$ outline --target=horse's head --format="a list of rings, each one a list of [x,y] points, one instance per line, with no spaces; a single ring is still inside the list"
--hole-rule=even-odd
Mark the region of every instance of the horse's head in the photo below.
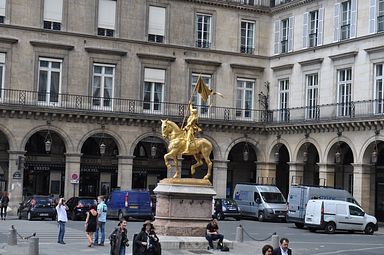
[[[170,131],[169,128],[168,121],[167,119],[165,120],[161,120],[162,124],[161,125],[161,130],[163,138],[166,139],[168,136]]]

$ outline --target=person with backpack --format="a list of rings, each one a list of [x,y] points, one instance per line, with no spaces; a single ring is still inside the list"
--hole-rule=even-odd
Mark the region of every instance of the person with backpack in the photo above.
[[[114,229],[114,231],[110,234],[109,238],[111,247],[110,250],[110,255],[125,255],[126,247],[129,246],[129,241],[127,235],[127,231],[126,227],[127,225],[127,221],[125,220],[121,220],[118,225],[118,227]]]
[[[94,245],[97,245],[104,246],[105,236],[105,226],[107,218],[107,206],[104,201],[104,196],[98,196],[98,204],[97,208],[98,216],[98,222],[96,232],[95,231]],[[98,242],[99,236],[99,230],[100,232],[101,237],[100,239],[100,243]]]
[[[135,243],[135,248],[133,252],[133,255],[160,255],[161,253],[161,246],[158,238],[154,230],[154,225],[148,220],[144,222],[144,223],[140,233],[137,235],[134,241]]]

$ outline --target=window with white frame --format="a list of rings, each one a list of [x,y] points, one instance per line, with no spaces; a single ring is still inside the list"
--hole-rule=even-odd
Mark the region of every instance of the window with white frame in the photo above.
[[[4,23],[5,22],[6,10],[6,0],[0,0],[0,23]]]
[[[318,75],[319,74],[315,73],[314,74],[310,74],[306,75],[306,119],[316,119],[317,117],[318,96],[319,90],[319,86]]]
[[[196,13],[196,36],[195,34],[196,40],[196,47],[201,48],[210,48],[211,46],[211,27],[212,17],[211,15],[203,14],[198,13],[197,15]]]
[[[350,68],[345,68],[347,69],[342,69],[338,70],[338,74],[337,93],[337,100],[338,116],[341,117],[346,116],[350,116],[351,114],[351,100],[352,78],[352,69]]]
[[[289,79],[283,79],[279,81],[279,121],[289,121],[289,108],[288,110],[289,104]]]
[[[212,80],[212,75],[208,74],[202,74],[192,73],[191,82],[191,83],[192,103],[199,113],[199,115],[207,115],[209,110],[210,99],[209,97],[207,102],[204,102],[198,94],[199,93],[194,92],[196,83],[197,83],[199,77],[200,75],[204,83],[207,87],[211,88]]]
[[[370,33],[383,32],[384,30],[384,0],[369,0],[369,5],[370,3],[369,10],[369,31]]]
[[[316,10],[309,12],[304,13],[303,34],[303,46],[304,48],[317,46],[322,45],[323,39],[323,28],[324,20],[323,22],[324,16],[324,8],[320,8],[319,10]]]
[[[2,98],[4,88],[4,84],[5,68],[5,55],[4,53],[0,53],[0,98]]]
[[[236,94],[236,116],[237,118],[246,119],[251,119],[252,117],[253,103],[254,93],[255,81],[254,79],[250,79],[239,78],[237,79]]]
[[[98,15],[98,29],[97,34],[101,36],[104,36],[113,37],[115,32],[116,12],[116,0],[99,0]]]
[[[149,6],[148,25],[148,41],[162,43],[164,42],[165,34],[165,19],[166,9],[162,7],[153,6]]]
[[[344,1],[335,5],[334,14],[334,41],[343,40],[356,37],[357,19],[357,0],[347,0],[349,1]]]
[[[92,105],[97,108],[99,107],[103,109],[108,108],[112,108],[113,104],[114,85],[115,81],[115,65],[111,65],[94,63],[93,66],[92,90]]]
[[[39,66],[38,89],[38,101],[44,103],[51,104],[55,104],[59,102],[60,98],[59,99],[61,89],[62,75],[62,59],[39,58]]]
[[[277,54],[291,52],[293,49],[293,33],[294,17],[288,17],[290,18],[275,21],[274,28],[275,37],[274,44],[274,54]]]
[[[44,29],[57,30],[61,30],[62,19],[63,13],[62,15],[63,9],[63,0],[44,0],[44,16],[43,25]]]
[[[375,65],[374,79],[375,85],[375,103],[376,101],[375,108],[375,113],[378,114],[384,114],[384,86],[384,64],[380,63]]]
[[[164,95],[165,77],[165,70],[161,69],[145,68],[144,71],[144,90],[143,109],[152,112],[162,112],[162,104]]]
[[[240,51],[241,53],[252,54],[254,53],[254,44],[255,26],[255,22],[253,21],[248,21],[245,20],[241,21],[241,42]]]

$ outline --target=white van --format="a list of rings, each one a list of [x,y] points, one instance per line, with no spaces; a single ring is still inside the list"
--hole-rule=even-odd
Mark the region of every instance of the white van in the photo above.
[[[297,228],[303,228],[304,226],[306,205],[310,199],[318,199],[337,200],[351,202],[359,205],[353,197],[348,191],[342,189],[338,189],[326,187],[318,187],[299,185],[291,185],[288,196],[288,206],[287,221],[295,224]]]
[[[242,216],[253,217],[257,217],[259,221],[263,221],[269,219],[286,221],[287,208],[286,201],[281,192],[276,186],[272,185],[244,184],[236,184],[233,196],[233,198],[237,203],[240,209]]]
[[[323,230],[327,233],[333,233],[337,230],[346,230],[351,232],[356,231],[364,231],[365,234],[372,234],[378,230],[378,225],[375,217],[367,214],[357,205],[349,202],[333,200],[322,200],[317,199],[313,200],[309,200],[306,208],[305,225],[312,233],[319,229]]]

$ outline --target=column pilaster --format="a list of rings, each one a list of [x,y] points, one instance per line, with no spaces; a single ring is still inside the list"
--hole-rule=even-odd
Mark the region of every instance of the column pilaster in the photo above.
[[[317,164],[319,167],[319,185],[322,186],[333,187],[335,186],[334,179],[335,169],[334,164],[329,164],[317,163]]]
[[[353,167],[353,196],[366,212],[370,214],[374,214],[375,208],[375,176],[372,165],[364,164],[351,164]]]
[[[275,184],[276,182],[276,170],[277,164],[273,162],[255,162],[256,164],[256,183],[265,184]]]
[[[228,160],[213,160],[213,185],[215,190],[217,194],[215,195],[219,198],[224,198],[226,197],[227,179],[227,171],[228,165],[227,167]]]
[[[9,161],[8,180],[8,185],[7,190],[9,194],[10,201],[8,205],[11,210],[11,215],[16,215],[17,209],[19,207],[19,203],[21,203],[23,199],[23,187],[24,169],[23,165],[19,166],[19,161],[20,163],[19,157],[22,157],[22,159],[25,163],[25,155],[26,151],[14,151],[8,150],[9,157]]]
[[[289,165],[289,186],[293,185],[302,184],[304,175],[304,163],[302,162],[290,162],[286,163]]]
[[[75,174],[80,178],[80,166],[82,153],[65,153],[65,161],[66,159],[65,165],[66,163],[65,170],[64,191],[64,197],[68,199],[69,198],[73,196],[78,196],[79,194],[79,183],[75,184],[71,182],[72,175]]]
[[[129,155],[119,155],[118,158],[118,176],[117,185],[123,190],[128,190],[132,189],[132,184],[133,164],[133,160],[135,156]]]

